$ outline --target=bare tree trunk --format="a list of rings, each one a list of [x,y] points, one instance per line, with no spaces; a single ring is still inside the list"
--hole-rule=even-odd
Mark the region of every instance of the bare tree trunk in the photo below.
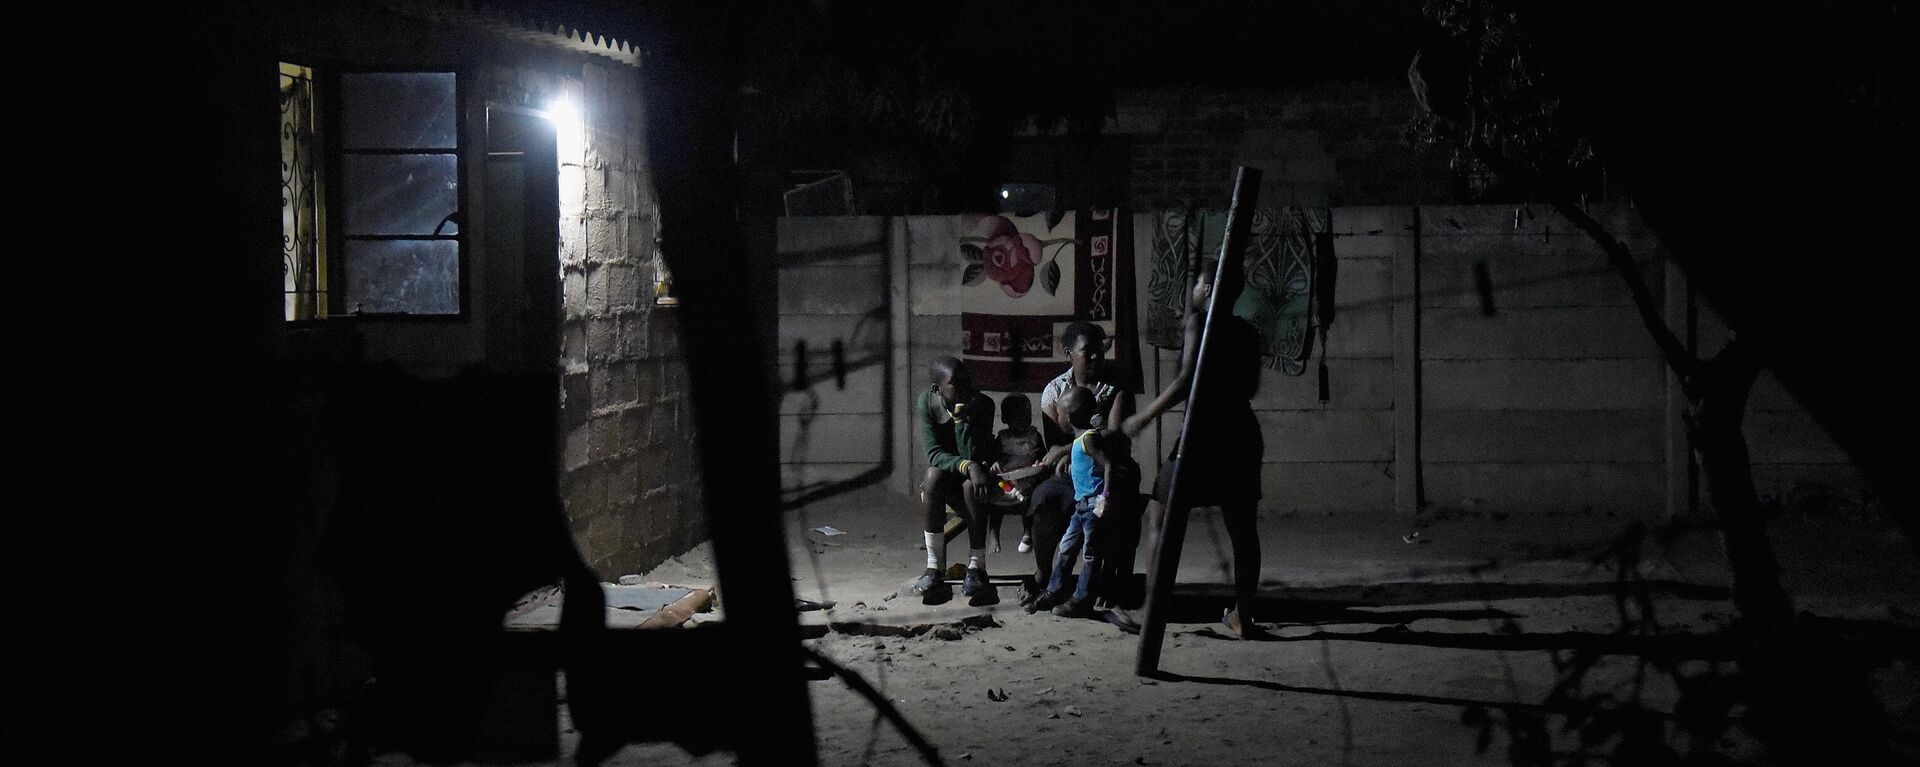
[[[1788,627],[1792,614],[1791,601],[1780,583],[1778,567],[1765,530],[1761,507],[1752,480],[1750,455],[1742,427],[1748,398],[1764,362],[1751,341],[1737,336],[1711,360],[1702,361],[1686,350],[1664,320],[1640,269],[1629,249],[1570,199],[1555,191],[1548,194],[1553,207],[1603,248],[1611,264],[1626,283],[1640,317],[1661,350],[1664,360],[1678,374],[1689,402],[1689,440],[1701,467],[1703,484],[1716,516],[1733,581],[1733,600],[1750,650],[1771,643]],[[1492,152],[1478,152],[1501,172],[1530,180],[1537,189],[1547,188],[1539,178]]]
[[[1714,358],[1697,366],[1697,373],[1687,387],[1690,401],[1688,437],[1701,468],[1703,482],[1717,521],[1733,579],[1732,594],[1743,632],[1751,641],[1764,642],[1781,634],[1791,618],[1791,603],[1779,580],[1779,569],[1765,530],[1761,506],[1752,480],[1750,456],[1742,426],[1747,400],[1763,364],[1751,342],[1737,336]]]

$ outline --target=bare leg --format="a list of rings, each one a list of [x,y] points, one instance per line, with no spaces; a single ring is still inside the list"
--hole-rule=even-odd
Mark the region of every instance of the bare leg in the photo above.
[[[982,504],[990,521],[990,533],[987,537],[987,552],[998,554],[1001,550],[1001,529],[1005,515],[991,504]]]
[[[1243,631],[1253,628],[1255,618],[1253,610],[1257,593],[1261,563],[1261,547],[1258,539],[1256,505],[1252,502],[1240,502],[1222,507],[1222,514],[1233,551],[1234,586],[1236,602],[1235,607]]]
[[[1147,561],[1150,575],[1158,559],[1165,512],[1162,502],[1158,499],[1151,499],[1148,504],[1143,521],[1141,536],[1148,555]],[[1151,588],[1151,579],[1148,586]]]
[[[957,479],[936,468],[929,467],[922,482],[923,532],[926,548],[926,571],[911,585],[911,593],[920,595],[924,604],[941,604],[951,597],[951,592],[944,580],[946,541],[944,533],[947,506],[958,501],[954,497],[960,484]]]
[[[976,550],[985,549],[990,523],[991,507],[986,502],[976,499],[972,480],[967,480],[962,485],[961,494],[968,525],[968,534],[970,549]]]
[[[968,605],[981,606],[998,603],[997,590],[988,579],[984,550],[992,511],[991,504],[976,498],[974,482],[968,480],[960,485],[960,495],[967,519],[970,548],[971,552],[981,552],[978,568],[974,567],[970,555],[961,590],[968,598]]]
[[[1142,603],[1140,609],[1114,609],[1109,619],[1130,633],[1138,633],[1145,620],[1145,602],[1149,600],[1158,576],[1160,547],[1165,514],[1164,504],[1158,498],[1150,498],[1141,522],[1141,541],[1147,552],[1145,590],[1140,596]]]
[[[924,477],[921,488],[924,508],[923,525],[923,532],[937,533],[944,531],[946,503],[947,499],[940,486],[944,473],[939,468],[929,467]]]

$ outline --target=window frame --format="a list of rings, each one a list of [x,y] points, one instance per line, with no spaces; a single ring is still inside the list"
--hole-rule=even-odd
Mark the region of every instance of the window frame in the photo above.
[[[327,270],[328,317],[297,322],[322,322],[345,319],[384,322],[463,323],[472,321],[471,260],[472,199],[470,193],[473,181],[470,115],[472,82],[469,68],[462,65],[429,65],[417,64],[312,66],[320,82],[322,96],[320,133],[324,136],[325,215],[327,247],[332,260]],[[417,155],[432,156],[450,154],[456,161],[456,211],[462,219],[454,236],[347,235],[345,223],[344,165],[346,156]],[[343,146],[342,80],[347,74],[406,74],[453,74],[455,93],[455,146],[452,152],[392,150],[348,150]],[[353,312],[346,304],[347,257],[345,244],[352,241],[453,241],[456,246],[456,284],[458,307],[454,313],[418,314],[403,312]]]

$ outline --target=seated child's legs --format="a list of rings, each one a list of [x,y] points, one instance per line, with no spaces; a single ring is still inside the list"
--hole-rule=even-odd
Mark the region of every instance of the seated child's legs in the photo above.
[[[962,495],[962,480],[958,475],[933,467],[928,467],[921,486],[924,503],[923,530],[927,532],[941,532],[945,525],[946,510],[950,505],[958,512],[965,513]]]

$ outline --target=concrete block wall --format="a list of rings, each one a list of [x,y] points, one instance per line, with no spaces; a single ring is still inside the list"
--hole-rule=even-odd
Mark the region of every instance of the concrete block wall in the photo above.
[[[1335,313],[1325,348],[1329,377],[1329,400],[1321,403],[1314,366],[1298,377],[1275,370],[1265,370],[1253,404],[1263,432],[1262,509],[1279,513],[1380,512],[1394,507],[1396,375],[1393,265],[1414,253],[1411,209],[1403,207],[1334,208],[1331,224],[1338,236],[1339,278],[1336,282]],[[1136,455],[1150,478],[1177,442],[1185,406],[1159,420],[1154,456]],[[1178,350],[1150,350],[1158,369],[1149,373],[1150,398],[1179,372]]]
[[[585,132],[575,137],[560,128],[560,263],[562,288],[561,489],[577,545],[602,578],[642,571],[699,543],[705,536],[697,453],[689,448],[693,435],[686,374],[674,309],[654,304],[655,208],[647,169],[639,72],[627,68],[586,63],[580,80],[569,80],[561,87],[580,109]]]
[[[1771,373],[1763,371],[1751,391],[1742,429],[1748,443],[1755,489],[1764,502],[1773,502],[1802,511],[1820,512],[1827,503],[1855,504],[1866,500],[1866,480],[1842,449],[1810,414],[1805,411]],[[1723,348],[1729,337],[1725,323],[1710,305],[1696,301],[1694,339],[1702,357],[1711,357]],[[1684,290],[1684,278],[1677,283]]]
[[[888,344],[891,302],[889,297],[887,264],[891,219],[879,217],[790,217],[775,220],[776,253],[779,272],[777,364],[772,376],[781,384],[780,417],[782,488],[790,496],[858,476],[885,463],[892,439],[886,417],[890,360]],[[832,348],[837,341],[842,347],[844,376],[835,376]]]
[[[1178,89],[1125,91],[1115,94],[1115,115],[1103,132],[1131,139],[1131,205],[1137,209],[1177,207],[1226,207],[1236,165],[1260,167],[1265,173],[1260,200],[1265,205],[1337,206],[1452,201],[1453,174],[1440,156],[1419,153],[1401,141],[1400,130],[1417,107],[1404,83],[1347,82],[1312,86],[1288,91],[1201,91]]]
[[[1800,407],[1772,375],[1764,373],[1756,383],[1742,428],[1748,441],[1756,490],[1764,500],[1775,500],[1790,508],[1827,502],[1828,494],[1837,493],[1843,503],[1857,503],[1865,500],[1861,490],[1867,487],[1865,478],[1826,431],[1810,414]],[[1822,511],[1818,508],[1803,508],[1807,511]]]
[[[1586,236],[1542,206],[1337,207],[1331,212],[1339,261],[1335,317],[1325,345],[1331,397],[1320,403],[1314,371],[1295,377],[1267,370],[1254,403],[1265,439],[1263,513],[1413,513],[1422,507],[1510,513],[1581,512],[1657,516],[1689,506],[1685,436],[1669,375],[1620,278]],[[871,332],[882,316],[890,316],[892,389],[877,368],[850,373],[845,390],[829,381],[787,394],[782,411],[786,488],[856,475],[891,460],[891,487],[910,495],[924,466],[906,412],[932,358],[958,349],[959,310],[948,297],[960,265],[951,250],[957,216],[780,220],[782,373],[791,381],[795,339],[815,350],[841,338],[851,359],[877,354],[887,336]],[[1831,439],[1765,376],[1756,389],[1747,424],[1761,493],[1783,497],[1811,483],[1857,492],[1864,484]],[[1591,212],[1636,253],[1659,302],[1668,299],[1666,251],[1629,206],[1609,204]],[[1135,451],[1149,482],[1179,434],[1181,409],[1175,409]],[[1177,372],[1176,352],[1143,348],[1149,394]],[[1706,350],[1724,335],[1703,308],[1698,334]],[[1135,216],[1136,243],[1150,243],[1151,219]],[[1146,252],[1135,250],[1137,274],[1147,274]],[[1674,296],[1684,320],[1687,295]]]
[[[1633,307],[1629,293],[1597,245],[1562,218],[1539,206],[1444,206],[1419,208],[1420,345],[1418,358],[1421,402],[1419,451],[1425,499],[1434,506],[1495,511],[1595,511],[1641,514],[1665,509],[1667,416],[1664,363]],[[1632,249],[1657,291],[1665,257],[1658,243],[1627,207],[1595,209],[1612,233]]]

